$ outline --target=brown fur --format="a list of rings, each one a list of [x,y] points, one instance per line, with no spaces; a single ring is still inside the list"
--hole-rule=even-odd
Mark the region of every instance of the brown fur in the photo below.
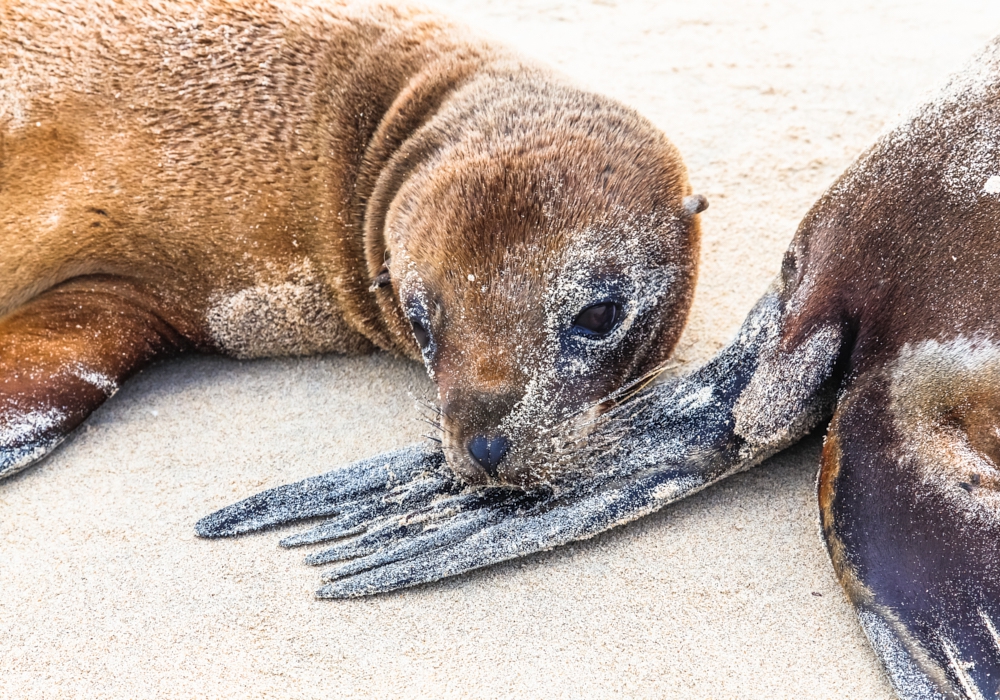
[[[462,447],[475,431],[496,431],[504,419],[518,449],[500,478],[521,483],[544,477],[544,468],[522,466],[543,433],[646,373],[664,360],[680,335],[695,279],[699,233],[683,163],[662,134],[628,108],[584,91],[423,9],[346,3],[102,1],[73,4],[44,1],[0,3],[0,408],[8,426],[57,411],[45,435],[29,430],[1,449],[47,451],[108,395],[63,378],[78,365],[116,385],[154,358],[188,349],[243,357],[382,349],[420,359],[406,311],[417,294],[428,305],[437,353],[424,358],[441,391],[444,435],[454,467],[471,479],[483,478]],[[552,291],[584,250],[589,271],[668,274],[666,285],[616,350],[571,380],[552,372]]]
[[[1000,163],[997,146],[1000,129],[1000,39],[996,39],[938,95],[871,147],[816,204],[802,222],[783,263],[781,284],[780,346],[785,360],[823,329],[836,329],[839,342],[832,348],[826,382],[838,387],[818,482],[822,526],[833,565],[900,697],[995,697],[1000,690],[1000,585],[1000,327],[1000,308],[996,288],[1000,242]]]
[[[199,534],[221,537],[330,513],[330,504],[350,491],[349,512],[284,542],[300,544],[339,539],[364,521],[365,533],[310,560],[336,566],[324,575],[323,597],[353,597],[422,583],[587,537],[636,518],[764,460],[830,418],[817,487],[822,529],[834,569],[899,696],[905,700],[1000,698],[1000,296],[997,291],[1000,232],[1000,38],[996,38],[943,92],[885,135],[842,176],[805,217],[784,260],[780,277],[754,306],[733,342],[702,368],[644,391],[628,391],[620,405],[589,426],[585,444],[557,455],[591,467],[591,477],[558,489],[509,494],[454,492],[454,482],[435,473],[440,456],[414,448],[362,462],[355,467],[259,494],[200,521]],[[442,352],[449,376],[475,377],[482,385],[505,386],[504,343],[490,357],[485,347],[463,363]],[[356,471],[374,463],[392,464],[392,478],[358,490]],[[421,489],[424,495],[400,508],[390,494]],[[603,245],[590,270],[599,269],[616,248]],[[571,267],[560,270],[559,280],[574,280]],[[476,303],[486,307],[501,297],[492,294]],[[573,249],[567,242],[552,253]]]

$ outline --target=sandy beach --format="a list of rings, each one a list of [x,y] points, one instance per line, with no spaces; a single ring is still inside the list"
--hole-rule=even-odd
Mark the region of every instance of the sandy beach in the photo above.
[[[321,570],[302,564],[303,550],[281,550],[275,532],[219,542],[196,539],[192,526],[199,517],[255,492],[421,439],[414,399],[433,395],[422,367],[383,355],[250,361],[192,357],[159,365],[130,382],[48,460],[0,485],[0,697],[5,698],[749,698],[893,698],[892,691],[836,581],[819,534],[814,488],[821,434],[757,467],[638,522],[584,542],[400,593],[346,602],[317,601]],[[722,348],[779,268],[782,252],[808,208],[879,132],[941,83],[1000,29],[1000,2],[985,0],[882,2],[610,0],[439,0],[430,4],[560,69],[579,83],[632,105],[662,128],[681,150],[696,190],[707,195],[700,279],[692,315],[675,357],[675,373],[690,370]]]

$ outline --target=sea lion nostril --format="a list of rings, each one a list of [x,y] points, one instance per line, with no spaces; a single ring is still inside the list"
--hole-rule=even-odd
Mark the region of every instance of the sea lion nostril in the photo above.
[[[490,442],[490,458],[494,465],[499,465],[509,451],[509,442],[506,437],[500,435],[494,437]]]
[[[467,444],[468,451],[475,461],[486,470],[490,477],[495,478],[498,473],[497,468],[509,450],[509,440],[501,434],[490,439],[483,435],[477,435],[470,439]]]
[[[475,461],[483,465],[489,461],[489,454],[488,441],[486,437],[480,435],[470,439],[467,444],[468,451]]]

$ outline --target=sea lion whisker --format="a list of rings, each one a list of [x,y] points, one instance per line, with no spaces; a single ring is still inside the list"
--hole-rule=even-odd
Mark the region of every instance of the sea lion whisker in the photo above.
[[[567,427],[572,427],[579,431],[603,424],[612,419],[609,412],[602,412],[588,420],[579,423],[578,417],[606,404],[612,404],[612,408],[620,406],[634,399],[666,371],[677,368],[680,363],[664,363],[617,390],[602,398],[582,405],[553,426],[547,428],[543,435],[564,433]]]
[[[438,415],[443,417],[445,415],[440,407],[428,401],[421,399],[416,399],[415,402],[419,408],[423,409],[428,410]]]
[[[667,362],[662,364],[624,386],[613,392],[598,403],[604,403],[613,402],[616,406],[627,402],[656,380],[666,371],[675,369],[683,365],[682,363],[674,362]]]
[[[442,432],[446,432],[442,424],[432,419],[421,416],[416,417],[417,421],[425,423],[438,430]]]

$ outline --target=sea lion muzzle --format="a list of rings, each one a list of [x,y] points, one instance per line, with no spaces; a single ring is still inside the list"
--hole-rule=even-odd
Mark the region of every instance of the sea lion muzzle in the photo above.
[[[463,479],[471,483],[483,483],[487,481],[508,481],[506,470],[502,474],[500,468],[510,466],[504,463],[518,437],[524,438],[523,434],[516,437],[501,427],[505,417],[509,416],[523,395],[519,392],[499,393],[472,390],[456,387],[447,390],[441,407],[442,433],[451,465]]]

